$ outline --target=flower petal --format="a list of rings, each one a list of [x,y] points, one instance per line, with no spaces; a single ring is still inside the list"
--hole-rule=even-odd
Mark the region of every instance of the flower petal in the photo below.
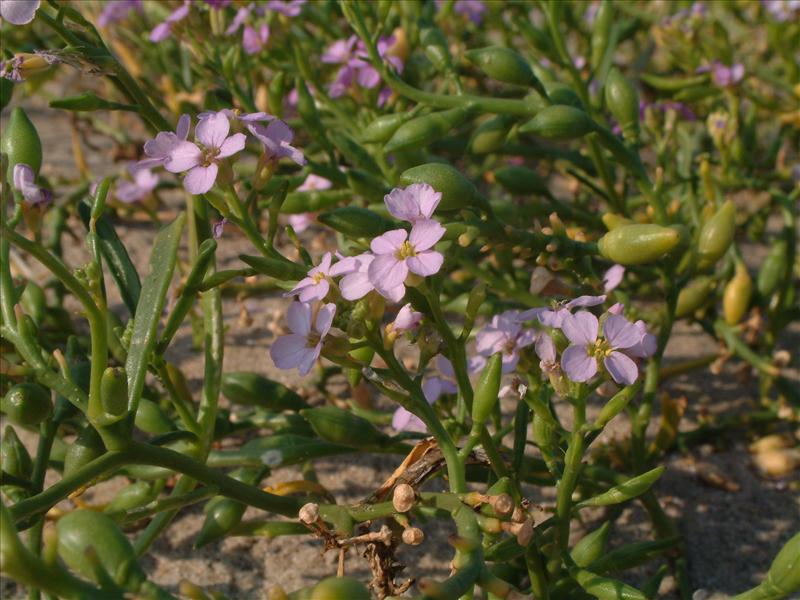
[[[325,337],[330,329],[336,310],[336,305],[333,303],[329,303],[320,307],[317,316],[315,326],[316,331],[320,334],[321,338]]]
[[[413,226],[409,238],[409,242],[418,253],[427,250],[433,246],[441,239],[445,232],[445,228],[435,220],[425,219],[427,220],[417,221]]]
[[[340,290],[344,299],[351,301],[358,300],[374,289],[374,288],[366,272],[355,272],[347,275],[339,282]]]
[[[312,350],[307,346],[307,340],[305,336],[294,334],[290,334],[276,339],[270,349],[270,355],[276,367],[280,369],[289,369],[297,367],[307,359],[307,353]]]
[[[566,308],[569,309],[580,307],[592,307],[603,303],[606,299],[606,295],[595,296],[587,295],[583,295],[572,300],[566,304]]]
[[[398,229],[387,232],[372,240],[370,245],[372,252],[378,255],[392,255],[400,248],[407,237],[407,232],[402,229]]]
[[[592,343],[596,340],[599,326],[598,319],[592,314],[587,311],[579,311],[578,313],[565,315],[561,328],[566,336],[573,344],[584,345]]]
[[[190,193],[195,195],[207,193],[214,185],[218,172],[218,165],[214,163],[210,163],[207,167],[197,166],[191,169],[184,178],[184,188]]]
[[[164,162],[164,167],[169,171],[173,173],[179,173],[190,169],[200,164],[202,157],[202,152],[198,146],[191,142],[185,141],[178,141],[172,145]]]
[[[246,135],[242,133],[237,133],[224,140],[224,141],[220,147],[216,158],[219,159],[225,158],[239,152],[245,148],[246,140]]]
[[[182,114],[178,121],[175,134],[180,140],[186,140],[188,137],[189,130],[191,123],[191,117],[187,114]]]
[[[24,25],[32,21],[40,4],[40,0],[3,0],[0,3],[0,15],[5,20],[15,25]]]
[[[551,336],[544,332],[540,332],[537,337],[534,348],[535,352],[542,362],[547,363],[555,363],[557,353],[555,344]]]
[[[408,258],[406,261],[409,270],[423,277],[433,275],[439,271],[444,261],[444,257],[441,253],[433,251],[427,251]]]
[[[301,302],[310,302],[316,300],[323,300],[328,293],[330,286],[328,280],[323,279],[318,282],[315,282],[311,285],[306,286],[299,290],[299,294],[298,297]]]
[[[412,186],[408,188],[395,188],[388,194],[384,196],[384,201],[390,214],[396,218],[412,222],[420,216],[419,210],[419,206],[410,190]]]
[[[620,384],[630,385],[634,383],[638,376],[638,368],[635,362],[629,357],[623,353],[614,351],[604,359],[604,365],[606,369],[615,381]]]
[[[622,265],[616,264],[605,272],[603,279],[604,283],[604,292],[608,293],[618,287],[625,275],[625,267]]]
[[[563,352],[561,362],[562,369],[571,380],[577,382],[585,382],[591,379],[596,373],[598,368],[595,358],[587,353],[586,345],[571,345]]]
[[[604,336],[612,348],[628,348],[635,345],[641,340],[642,334],[638,327],[622,316],[613,314],[606,317],[603,328]]]
[[[311,370],[319,356],[321,351],[322,346],[321,342],[313,348],[307,348],[307,352],[306,352],[297,368],[298,368],[298,373],[302,376],[306,375]]]
[[[214,148],[219,149],[228,136],[230,129],[230,122],[227,116],[223,112],[218,112],[202,120],[198,124],[195,129],[195,138],[208,148]]]
[[[383,254],[376,257],[369,266],[368,271],[369,278],[376,289],[380,291],[391,289],[403,284],[408,274],[408,268],[405,261],[399,260],[392,254]]]
[[[306,338],[311,330],[311,305],[299,302],[292,302],[287,312],[286,318],[289,328],[294,334],[298,334]]]
[[[561,328],[563,325],[565,317],[570,316],[569,310],[565,308],[560,308],[556,310],[552,310],[548,309],[540,313],[538,316],[539,322],[548,327],[555,328]]]

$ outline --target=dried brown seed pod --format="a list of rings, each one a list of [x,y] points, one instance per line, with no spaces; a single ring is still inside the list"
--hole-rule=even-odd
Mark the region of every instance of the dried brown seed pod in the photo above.
[[[512,514],[515,508],[514,502],[512,498],[509,494],[505,493],[489,497],[489,503],[499,517],[506,517]]]
[[[393,506],[397,512],[404,513],[410,511],[413,507],[416,501],[416,493],[413,487],[409,484],[401,483],[395,487],[392,500]]]
[[[311,525],[315,523],[319,520],[319,506],[315,503],[307,503],[301,507],[298,514],[300,521],[308,525]]]
[[[424,533],[421,529],[414,527],[409,527],[403,531],[402,536],[402,540],[405,544],[412,545],[418,545],[422,543],[424,539]]]
[[[515,507],[511,515],[511,520],[516,523],[523,523],[529,516],[526,510],[521,507]]]

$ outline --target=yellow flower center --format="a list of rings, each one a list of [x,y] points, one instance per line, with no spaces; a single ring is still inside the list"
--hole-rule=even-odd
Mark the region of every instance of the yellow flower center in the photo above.
[[[401,260],[411,257],[416,256],[416,252],[414,248],[408,240],[403,242],[403,243],[396,253],[396,257]]]
[[[312,276],[312,278],[314,281],[314,283],[318,283],[324,279],[325,277],[324,273],[317,273]]]
[[[614,351],[610,346],[606,340],[600,339],[593,344],[587,345],[587,354],[594,357],[599,360],[608,356]]]

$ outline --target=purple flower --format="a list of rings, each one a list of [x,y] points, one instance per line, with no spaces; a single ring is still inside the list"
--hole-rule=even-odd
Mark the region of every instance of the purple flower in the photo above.
[[[124,20],[133,11],[137,11],[141,12],[143,8],[142,0],[108,0],[100,14],[97,21],[98,26],[102,27],[106,27],[110,24]]]
[[[226,7],[230,5],[231,0],[204,0],[211,8],[219,10]]]
[[[214,223],[212,227],[212,234],[214,239],[220,239],[224,232],[224,227],[230,222],[226,218],[222,218],[222,219]]]
[[[228,27],[225,32],[226,35],[232,35],[246,22],[250,15],[252,10],[252,6],[248,6],[239,8],[234,18],[231,23]]]
[[[595,296],[583,295],[572,300],[563,305],[559,304],[552,308],[535,308],[519,313],[519,319],[523,322],[536,317],[544,326],[555,328],[560,328],[566,316],[570,314],[571,309],[581,307],[592,307],[603,303],[606,299],[606,295]]]
[[[335,305],[331,303],[320,306],[315,319],[312,324],[312,308],[310,304],[299,302],[293,302],[287,312],[287,321],[291,334],[279,337],[275,341],[270,350],[270,355],[276,367],[284,370],[297,368],[300,375],[306,375],[311,369],[321,352],[323,340],[330,329],[336,309]]]
[[[617,264],[607,270],[603,277],[605,295],[609,293],[619,286],[623,279],[625,274],[625,267],[621,265]]]
[[[252,55],[261,52],[266,45],[270,35],[269,27],[265,24],[261,24],[258,30],[251,26],[245,26],[243,31],[242,46],[246,53]]]
[[[191,121],[189,115],[184,114],[179,119],[175,133],[169,132],[159,132],[154,139],[147,141],[144,145],[144,153],[148,158],[141,160],[135,165],[134,169],[149,168],[162,165],[166,162],[173,147],[178,143],[187,139]]]
[[[413,184],[405,188],[396,188],[384,197],[384,201],[390,213],[396,218],[407,221],[413,224],[419,221],[430,219],[441,199],[442,193],[435,191],[429,184]]]
[[[542,331],[537,334],[534,349],[540,360],[540,368],[545,373],[558,373],[560,369],[557,359],[557,350],[554,341],[550,335]]]
[[[368,253],[365,253],[351,258],[355,263],[355,270],[345,276],[340,280],[339,285],[343,298],[350,301],[354,301],[360,299],[375,288],[369,277],[369,267],[375,258],[374,254]],[[400,302],[406,290],[402,284],[389,291],[384,296],[393,302]]]
[[[32,22],[36,12],[40,5],[40,0],[2,0],[0,3],[0,17],[12,24],[17,25],[22,25]]]
[[[641,335],[639,342],[626,350],[626,353],[637,358],[648,358],[657,352],[657,337],[647,331],[646,324],[641,320],[637,320],[634,324]]]
[[[228,136],[230,129],[230,121],[224,113],[218,113],[200,121],[195,129],[195,138],[202,146],[186,141],[179,141],[173,145],[164,164],[167,170],[174,173],[188,171],[184,179],[184,187],[190,194],[204,194],[214,185],[219,169],[218,163],[223,159],[239,152],[245,147],[246,136],[241,132]]]
[[[629,385],[635,382],[638,376],[638,368],[634,360],[622,351],[630,349],[642,341],[642,333],[638,327],[620,315],[608,315],[603,326],[604,339],[598,339],[599,323],[597,317],[587,311],[580,311],[576,314],[567,316],[563,321],[562,330],[572,344],[562,353],[561,368],[571,380],[578,382],[587,382],[598,372],[598,360],[602,359],[606,370],[617,383]]]
[[[352,36],[346,40],[337,40],[322,54],[321,61],[328,64],[343,64],[329,90],[331,97],[340,97],[355,81],[362,87],[369,89],[376,87],[381,81],[379,73],[369,62],[368,54],[364,45],[356,36]],[[398,72],[402,72],[403,62],[399,57],[387,55],[389,50],[394,42],[394,38],[381,38],[376,45],[380,57],[386,59]]]
[[[184,19],[189,15],[190,9],[190,4],[189,0],[184,0],[183,5],[168,15],[164,21],[159,24],[152,30],[149,38],[151,42],[157,43],[165,40],[171,35],[174,24]]]
[[[393,332],[399,333],[412,330],[417,328],[423,317],[422,313],[414,311],[410,303],[407,303],[399,310],[395,319],[389,326]]]
[[[480,25],[483,19],[483,16],[487,9],[486,4],[481,0],[457,0],[454,5],[454,11],[468,18],[477,25]]]
[[[128,169],[132,177],[132,181],[126,180],[121,180],[117,182],[115,195],[118,200],[125,203],[133,203],[141,200],[147,196],[157,185],[160,178],[148,168],[142,168],[135,164],[131,164]]]
[[[323,257],[320,264],[308,271],[307,277],[299,281],[292,290],[283,295],[287,297],[297,295],[301,302],[309,302],[315,300],[323,300],[330,290],[330,278],[350,273],[358,267],[355,260],[346,258],[332,265],[332,254],[328,251]]]
[[[537,333],[532,329],[523,329],[520,311],[510,310],[494,316],[488,325],[483,328],[476,336],[476,351],[483,356],[488,357],[498,352],[502,353],[503,366],[502,371],[507,374],[515,369],[520,357],[520,350],[534,343]]]
[[[700,73],[711,72],[714,83],[721,87],[731,87],[739,83],[743,80],[745,72],[744,65],[740,63],[736,63],[730,66],[726,66],[718,61],[714,61],[710,66],[703,66],[698,68],[695,72]]]
[[[786,22],[793,18],[794,14],[800,11],[800,0],[761,0],[761,3],[769,14],[776,20],[780,22]]]
[[[444,261],[442,254],[431,249],[445,233],[445,229],[436,221],[428,220],[415,222],[409,235],[404,229],[389,231],[371,241],[371,249],[375,256],[368,268],[369,280],[378,292],[390,299],[402,285],[404,293],[404,282],[410,271],[423,277],[438,273]]]
[[[52,200],[52,192],[38,186],[35,182],[35,175],[32,169],[29,165],[22,163],[17,163],[13,169],[13,183],[15,188],[21,192],[25,201],[34,206],[42,205],[47,203]]]
[[[287,17],[296,17],[301,13],[303,5],[305,4],[307,0],[291,0],[287,1],[283,0],[271,0],[266,4],[267,9],[275,11]]]
[[[269,159],[276,161],[283,157],[288,157],[300,166],[307,164],[302,151],[290,145],[294,136],[293,132],[286,123],[279,119],[274,119],[266,127],[258,123],[252,123],[247,126],[252,134],[264,144],[265,152]]]

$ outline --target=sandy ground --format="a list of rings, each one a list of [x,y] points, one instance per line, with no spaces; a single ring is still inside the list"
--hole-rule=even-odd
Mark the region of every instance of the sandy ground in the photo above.
[[[706,444],[669,455],[666,462],[667,470],[655,489],[662,503],[677,520],[686,540],[691,586],[725,594],[740,592],[759,582],[775,553],[800,527],[800,495],[797,491],[798,474],[779,480],[765,480],[755,473],[746,445],[751,441],[740,431],[733,431]],[[335,553],[322,554],[320,541],[310,538],[280,538],[272,541],[254,538],[231,538],[196,551],[192,543],[204,519],[198,506],[183,510],[142,562],[151,579],[174,592],[183,578],[242,599],[262,599],[271,585],[279,584],[289,591],[336,572]],[[272,323],[287,303],[275,294],[247,300],[253,324],[243,325],[239,319],[241,305],[234,299],[225,299],[226,328],[225,369],[256,371],[291,385],[299,383],[292,374],[275,370],[268,355]],[[693,429],[702,414],[730,414],[753,407],[757,398],[754,380],[742,381],[740,364],[732,361],[716,376],[706,369],[672,379],[664,388],[674,395],[686,395],[689,407],[681,429]],[[374,456],[348,456],[316,462],[320,481],[341,503],[364,498],[394,470],[399,458]],[[31,104],[30,116],[38,127],[45,149],[45,173],[48,177],[71,176],[75,169],[69,146],[68,117]],[[430,523],[422,525],[427,537],[421,547],[400,552],[412,576],[447,574],[451,551],[445,542],[449,529],[446,524]],[[715,342],[697,327],[679,323],[667,349],[667,365],[715,352]],[[179,333],[168,356],[182,368],[194,390],[200,389],[202,375],[202,353],[192,347],[190,331],[185,326]],[[127,222],[117,226],[136,264],[145,266],[154,234],[153,226]],[[637,505],[625,510],[611,539],[612,547],[628,541],[646,539],[649,530],[644,513]],[[238,252],[251,252],[245,239],[229,229],[219,245],[222,265],[234,265]],[[87,153],[88,165],[96,176],[107,172],[109,147],[99,142],[100,150]],[[712,485],[696,474],[715,470],[740,487],[738,492],[727,491]],[[117,477],[86,497],[89,501],[106,502],[126,481]],[[366,563],[357,553],[348,554],[347,571],[367,579]],[[783,348],[797,348],[800,341],[800,326],[795,322],[781,341]],[[546,505],[552,501],[552,490],[532,487],[527,490],[531,500]],[[4,578],[0,591],[4,598],[22,597],[18,587]],[[72,266],[79,265],[83,251],[77,242],[68,248],[67,258]],[[266,483],[293,479],[298,473],[287,469],[274,475]],[[629,430],[622,416],[611,423],[610,434]],[[665,598],[674,595],[674,582],[668,577],[660,589]],[[747,259],[757,264],[764,252],[760,247],[749,249]],[[573,531],[575,539],[583,533],[578,524]],[[641,572],[632,574],[631,581],[640,580]],[[247,516],[257,516],[259,511],[251,509]],[[584,525],[590,531],[595,525],[590,521]],[[115,309],[125,313],[118,300]]]

